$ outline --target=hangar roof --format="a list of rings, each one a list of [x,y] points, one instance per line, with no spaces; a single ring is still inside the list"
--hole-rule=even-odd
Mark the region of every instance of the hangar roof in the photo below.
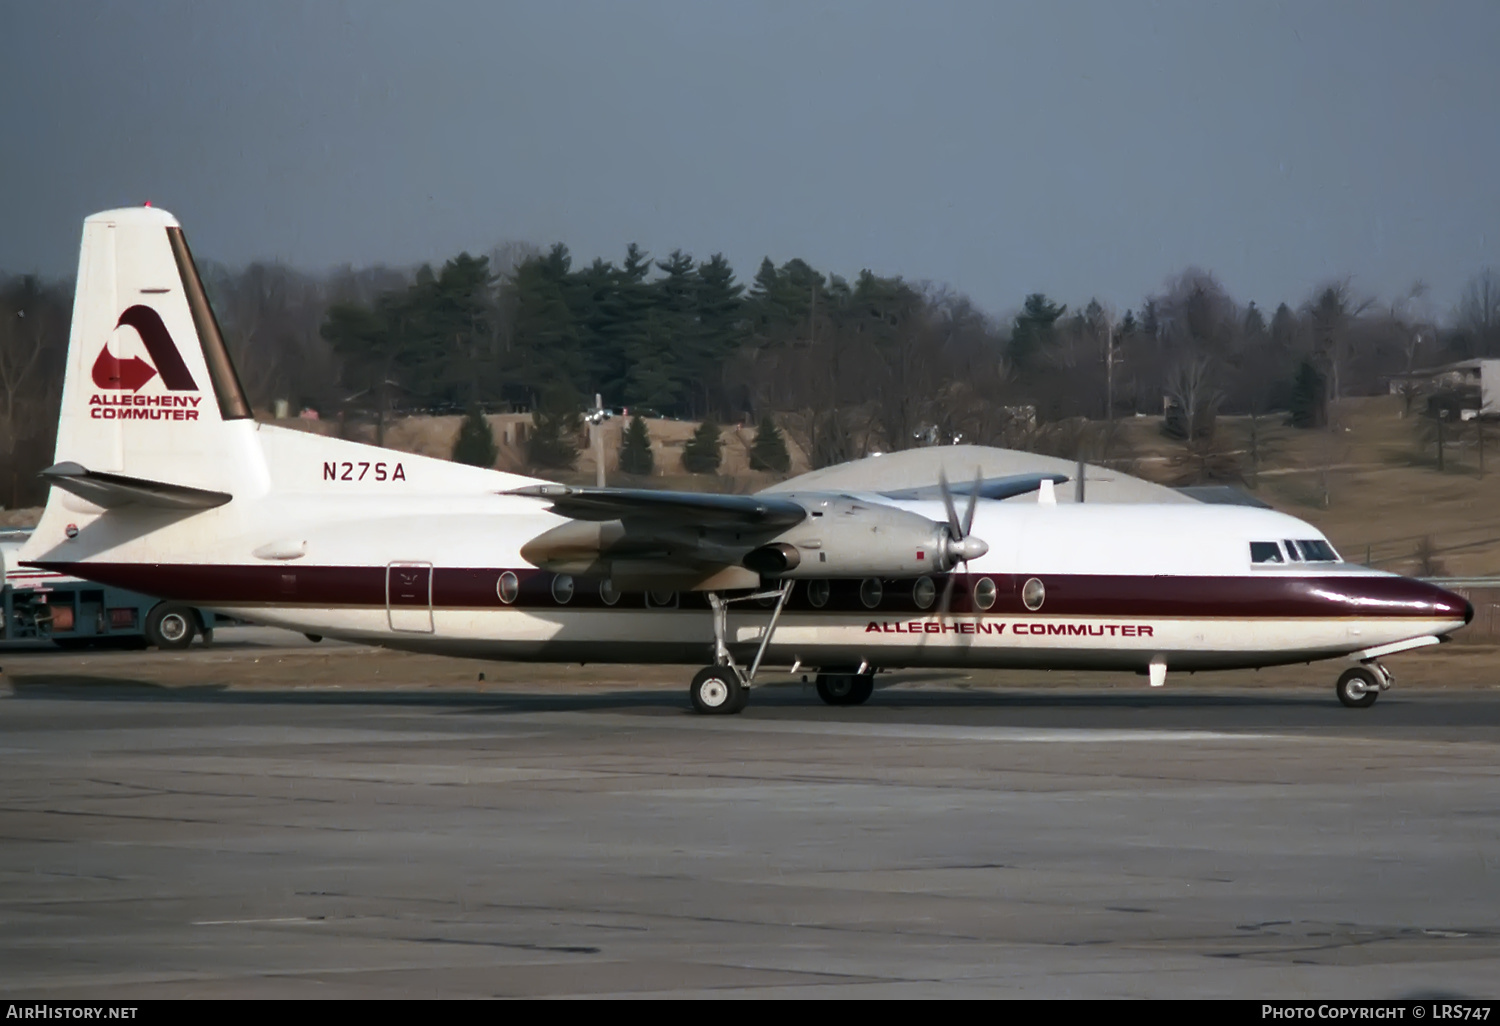
[[[840,491],[873,492],[889,489],[919,487],[937,483],[940,470],[945,470],[952,483],[972,481],[977,469],[987,478],[1039,473],[1067,474],[1069,481],[1056,487],[1058,502],[1075,502],[1078,464],[1074,461],[1022,451],[974,445],[951,445],[913,449],[873,456],[815,470],[770,487],[765,492],[812,491]],[[1170,488],[1112,469],[1088,463],[1085,475],[1085,497],[1088,502],[1131,503],[1180,503],[1196,501]],[[1036,502],[1035,492],[1006,500],[1010,502]]]

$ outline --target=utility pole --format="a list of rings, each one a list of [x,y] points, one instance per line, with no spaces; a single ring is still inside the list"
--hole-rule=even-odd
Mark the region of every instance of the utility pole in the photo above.
[[[1115,357],[1115,347],[1113,331],[1113,320],[1111,314],[1105,313],[1105,335],[1107,376],[1106,393],[1106,419],[1108,427],[1112,430],[1113,424],[1113,372]]]
[[[602,489],[606,486],[605,450],[604,441],[604,423],[612,417],[612,412],[603,407],[601,394],[595,393],[595,407],[587,414],[586,419],[590,425],[596,464],[596,486]]]
[[[1437,468],[1440,473],[1444,471],[1444,426],[1447,413],[1446,408],[1438,408],[1437,413]]]
[[[1481,480],[1484,476],[1484,450],[1485,436],[1484,423],[1481,410],[1481,415],[1475,417],[1476,428],[1477,430],[1479,474]]]
[[[815,346],[816,342],[816,320],[817,284],[816,279],[810,289],[809,339],[809,344]]]

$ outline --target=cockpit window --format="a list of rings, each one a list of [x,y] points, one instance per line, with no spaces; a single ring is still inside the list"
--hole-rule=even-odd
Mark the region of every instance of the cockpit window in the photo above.
[[[1297,548],[1296,543],[1291,540],[1283,540],[1286,552],[1289,561],[1301,561],[1302,558]]]
[[[1261,564],[1274,563],[1278,564],[1284,561],[1279,545],[1273,541],[1251,541],[1250,546],[1250,552],[1252,563]]]
[[[1339,556],[1328,542],[1320,540],[1301,540],[1296,543],[1300,550],[1303,560],[1310,562],[1339,562]]]

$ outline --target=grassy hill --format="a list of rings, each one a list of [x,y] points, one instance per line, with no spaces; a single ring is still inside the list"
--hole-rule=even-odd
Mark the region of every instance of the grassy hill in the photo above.
[[[1449,424],[1445,433],[1444,470],[1438,471],[1433,421],[1405,414],[1400,396],[1349,399],[1335,405],[1328,430],[1298,430],[1285,425],[1282,417],[1260,418],[1255,430],[1258,458],[1252,458],[1250,418],[1219,418],[1220,446],[1233,452],[1240,462],[1246,491],[1277,509],[1309,521],[1325,532],[1346,558],[1403,573],[1431,576],[1500,576],[1500,429],[1491,423],[1486,430],[1481,473],[1479,423]],[[1161,418],[1133,418],[1123,432],[1139,475],[1160,481],[1170,476],[1170,458],[1184,447],[1161,434]]]

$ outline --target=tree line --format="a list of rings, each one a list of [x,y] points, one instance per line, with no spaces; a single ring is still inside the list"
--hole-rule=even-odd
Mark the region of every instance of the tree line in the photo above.
[[[1023,296],[1016,312],[996,318],[945,287],[862,271],[850,280],[795,258],[779,265],[766,258],[746,283],[718,253],[702,261],[678,249],[656,259],[632,243],[621,259],[576,266],[566,246],[545,249],[513,244],[479,256],[462,253],[438,267],[341,269],[321,276],[266,262],[235,269],[206,263],[204,279],[250,398],[262,410],[279,399],[333,416],[384,421],[409,412],[534,410],[567,422],[599,393],[607,405],[660,416],[741,421],[774,417],[818,466],[877,452],[955,440],[1077,455],[1087,421],[1167,412],[1169,428],[1189,442],[1211,432],[1215,414],[1287,412],[1301,427],[1322,425],[1334,399],[1385,391],[1392,375],[1471,356],[1500,356],[1500,275],[1486,269],[1469,282],[1454,316],[1440,324],[1420,284],[1385,302],[1364,296],[1347,280],[1328,282],[1270,310],[1239,301],[1209,272],[1189,268],[1128,310],[1112,310],[1094,299],[1075,305],[1039,293]],[[50,460],[71,304],[71,283],[0,275],[0,500],[11,507],[40,497],[33,473]]]

